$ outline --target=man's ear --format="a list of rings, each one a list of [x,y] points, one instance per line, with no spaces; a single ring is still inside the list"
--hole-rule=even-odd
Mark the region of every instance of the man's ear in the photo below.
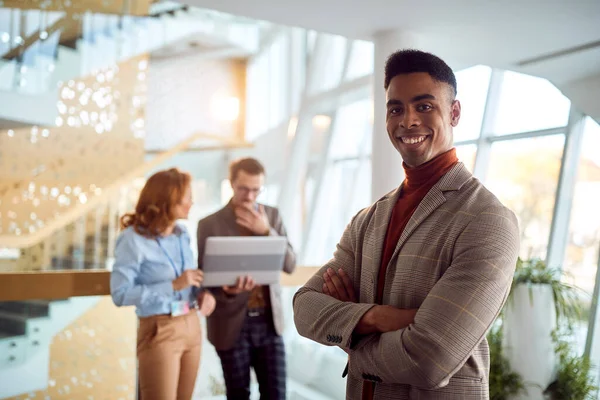
[[[461,113],[461,105],[459,100],[454,100],[452,101],[451,110],[451,125],[455,128],[458,124],[460,119]]]

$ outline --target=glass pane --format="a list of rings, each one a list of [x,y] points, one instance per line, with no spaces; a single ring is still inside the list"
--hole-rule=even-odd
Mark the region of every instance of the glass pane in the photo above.
[[[566,97],[551,83],[545,79],[509,71],[505,71],[503,79],[498,107],[491,129],[491,133],[499,135],[539,130],[567,126],[570,108],[570,100]]]
[[[479,137],[486,104],[488,90],[491,73],[491,68],[483,65],[479,65],[456,72],[457,86],[457,98],[461,103],[461,117],[458,126],[454,128],[454,137],[456,141],[475,139]]]
[[[285,324],[283,336],[285,344],[288,381],[287,386],[287,398],[296,400],[307,399],[342,399],[346,397],[346,380],[341,374],[348,360],[347,353],[335,346],[323,346],[298,334],[293,321],[292,299],[300,286],[282,287],[282,302],[284,306]]]
[[[317,207],[315,212],[312,232],[308,232],[310,238],[305,255],[305,264],[310,266],[322,264],[330,258],[345,228],[355,213],[370,204],[371,159],[350,159],[332,163],[327,169]],[[325,225],[322,221],[328,221]]]
[[[573,197],[567,247],[563,268],[565,281],[584,290],[588,294],[582,296],[582,301],[585,319],[577,333],[578,342],[582,351],[585,343],[591,298],[597,273],[600,241],[600,212],[598,212],[598,199],[600,199],[600,155],[597,151],[600,147],[600,127],[593,119],[587,118],[583,141],[583,145]]]
[[[373,73],[374,63],[374,47],[373,43],[364,41],[355,41],[352,48],[350,60],[346,76],[346,80],[350,80],[364,76]]]
[[[369,150],[364,147],[370,148],[371,144],[370,136],[366,139],[364,134],[372,132],[371,116],[372,108],[372,103],[368,98],[360,101],[342,106],[338,109],[334,127],[333,136],[329,154],[331,158],[338,158],[356,156],[361,152],[368,154]]]
[[[344,58],[348,40],[342,36],[323,34],[317,39],[321,41],[321,46],[315,46],[312,57],[316,57],[317,62],[322,64],[316,66],[315,73],[311,79],[309,91],[312,94],[320,93],[338,86],[343,77],[342,77]]]
[[[467,169],[471,172],[473,172],[477,147],[476,145],[464,145],[460,146],[456,146],[457,155],[459,160],[464,163]]]
[[[486,185],[499,199],[506,206],[513,210],[518,218],[521,235],[521,248],[520,256],[527,259],[532,257],[545,258],[553,213],[553,209],[564,143],[564,135],[552,135],[552,136],[532,138],[515,141],[497,142],[492,147],[490,166]]]

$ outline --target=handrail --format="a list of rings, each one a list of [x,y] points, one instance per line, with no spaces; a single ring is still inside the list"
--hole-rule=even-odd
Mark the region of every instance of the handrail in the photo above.
[[[190,145],[199,140],[206,139],[217,141],[228,147],[242,147],[251,146],[251,144],[233,137],[225,137],[213,134],[199,133],[191,135],[170,149],[157,155],[152,159],[140,165],[102,189],[102,193],[89,199],[85,204],[78,204],[50,221],[44,226],[35,232],[20,236],[10,235],[0,235],[0,247],[17,248],[25,248],[37,244],[51,235],[58,230],[73,222],[98,206],[108,201],[113,195],[119,191],[122,186],[128,184],[136,178],[143,176],[150,171],[178,153],[188,148]]]
[[[41,28],[24,39],[23,44],[17,45],[7,50],[7,52],[2,55],[2,59],[6,60],[10,60],[22,54],[31,46],[42,39],[40,39]],[[74,24],[75,23],[71,16],[66,16],[59,19],[53,24],[44,30],[47,34],[47,37],[49,37],[57,31],[61,31]]]
[[[104,2],[97,0],[75,1],[69,2],[69,5],[62,1],[56,0],[45,1],[44,11],[54,11],[65,12],[68,14],[82,14],[86,12],[123,15],[140,16],[146,16],[149,14],[150,4],[156,0],[115,0],[108,2]],[[4,0],[3,7],[21,9],[40,9],[40,2],[29,0]]]
[[[61,271],[24,272],[0,272],[0,301],[44,300],[61,299],[83,296],[102,296],[110,294],[110,271],[106,270],[63,270]],[[282,273],[281,282],[282,286],[301,286],[313,275],[317,272],[320,267],[299,267],[290,275]]]

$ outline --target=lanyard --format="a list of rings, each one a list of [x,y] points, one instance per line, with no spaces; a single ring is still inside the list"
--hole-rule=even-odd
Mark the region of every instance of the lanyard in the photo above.
[[[181,236],[179,236],[179,241],[178,239],[179,245],[182,265],[181,274],[178,270],[175,263],[161,243],[158,237],[157,236],[156,240],[159,246],[165,255],[173,269],[175,273],[175,277],[178,278],[185,269],[185,261],[182,242],[181,240]]]

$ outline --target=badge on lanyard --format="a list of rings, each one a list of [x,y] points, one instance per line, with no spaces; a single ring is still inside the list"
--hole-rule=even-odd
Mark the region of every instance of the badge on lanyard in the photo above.
[[[188,301],[179,299],[171,301],[170,306],[170,312],[171,316],[175,317],[187,314],[190,310],[190,306]],[[165,248],[163,247],[158,238],[156,238],[157,243],[165,255],[172,267],[175,273],[175,277],[178,278],[185,269],[185,261],[183,251],[183,246],[181,242],[181,238],[179,238],[179,244],[180,248],[181,260],[182,263],[181,274],[178,270],[173,259],[169,255]],[[178,298],[181,298],[181,295],[178,291],[177,294]]]
[[[170,305],[171,315],[171,316],[175,317],[187,314],[189,311],[189,302],[187,301],[182,300],[178,301],[172,301]]]

